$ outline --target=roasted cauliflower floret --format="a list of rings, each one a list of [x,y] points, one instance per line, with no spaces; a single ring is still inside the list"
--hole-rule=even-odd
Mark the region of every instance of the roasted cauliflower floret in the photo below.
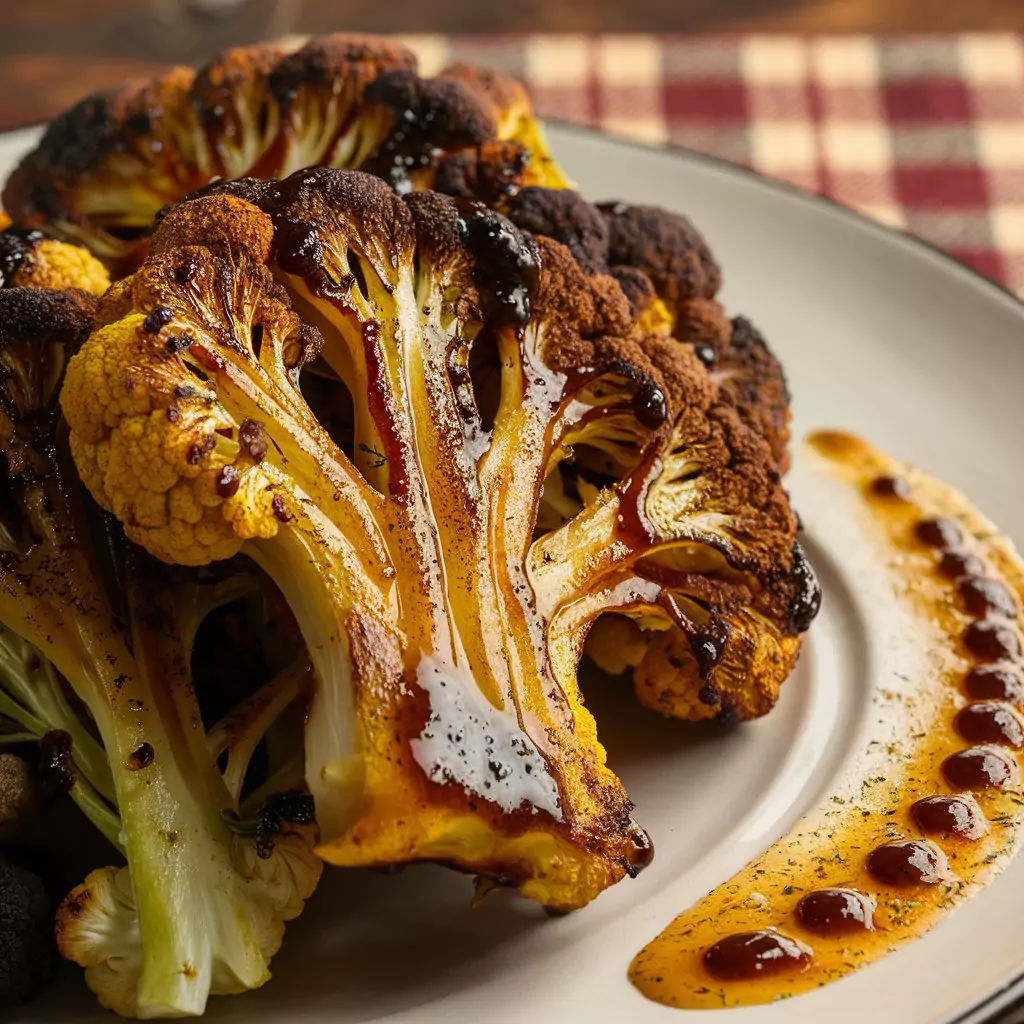
[[[27,287],[46,289],[53,291],[70,290],[82,291],[96,296],[100,295],[109,287],[110,281],[106,268],[86,248],[49,238],[40,230],[9,227],[0,230],[0,288]]]
[[[817,607],[816,583],[794,539],[795,522],[778,480],[787,457],[788,397],[780,367],[754,328],[742,318],[730,323],[714,298],[721,283],[720,271],[703,239],[687,221],[666,212],[617,204],[596,208],[571,191],[526,187],[501,199],[500,206],[519,227],[561,241],[574,255],[581,281],[615,281],[628,302],[635,337],[625,362],[634,371],[659,372],[680,411],[669,438],[660,473],[648,481],[644,522],[659,536],[676,538],[677,548],[645,559],[645,572],[677,571],[715,578],[717,584],[706,593],[673,591],[673,599],[658,610],[637,606],[629,624],[614,616],[599,620],[588,638],[587,654],[614,674],[632,668],[640,701],[671,717],[731,721],[756,717],[771,709],[798,653],[800,636]],[[542,523],[547,530],[592,504],[600,507],[600,487],[637,471],[642,449],[631,426],[605,417],[568,439],[575,452],[545,484]],[[568,363],[590,365],[595,354],[576,344]],[[709,548],[720,552],[709,564]]]
[[[261,204],[221,192],[188,201],[163,219],[146,266],[109,293],[100,316],[107,320],[76,358],[62,398],[76,460],[94,496],[121,519],[129,536],[165,560],[197,564],[246,551],[274,577],[294,610],[319,675],[306,729],[307,778],[316,803],[323,858],[342,865],[379,865],[426,858],[497,877],[555,908],[575,908],[645,861],[650,850],[621,786],[608,770],[574,681],[575,657],[545,654],[545,624],[531,598],[526,568],[535,512],[527,473],[539,483],[545,464],[545,428],[554,412],[536,376],[545,370],[539,353],[519,349],[518,335],[529,326],[532,346],[566,327],[530,304],[532,281],[543,274],[538,246],[481,205],[463,208],[432,192],[401,198],[379,179],[363,173],[323,170],[300,173],[272,188],[238,187]],[[296,387],[301,368],[316,353],[345,382],[358,407],[351,458],[332,444]],[[465,362],[475,335],[487,329],[509,363],[500,429],[485,456],[486,433],[474,408]],[[526,431],[531,435],[532,466],[523,460]]]
[[[37,148],[25,158],[6,184],[3,201],[17,224],[46,227],[60,237],[83,242],[115,269],[133,270],[143,256],[153,220],[159,209],[217,179],[283,177],[306,166],[365,167],[403,189],[432,187],[441,164],[462,154],[486,153],[491,164],[502,151],[501,172],[525,183],[563,186],[566,180],[550,157],[522,86],[502,76],[455,66],[434,79],[420,78],[413,53],[398,42],[366,36],[335,35],[312,40],[295,51],[275,43],[229,50],[197,72],[181,67],[147,83],[126,85],[85,99],[53,121]]]
[[[686,218],[659,208],[608,203],[595,207],[570,190],[528,186],[495,194],[494,201],[519,227],[555,238],[570,248],[583,267],[593,272],[614,275],[630,302],[638,327],[690,346],[709,369],[710,374],[744,419],[766,439],[781,471],[788,465],[789,395],[781,366],[751,322],[742,318],[730,320],[716,299],[721,283],[721,271],[702,235]]]

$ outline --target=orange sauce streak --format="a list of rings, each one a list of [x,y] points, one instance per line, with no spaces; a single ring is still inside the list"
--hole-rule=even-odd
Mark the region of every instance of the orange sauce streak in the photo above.
[[[826,431],[812,436],[808,442],[836,476],[862,493],[868,528],[877,531],[899,598],[911,615],[928,655],[929,670],[919,678],[886,678],[874,699],[898,710],[902,727],[881,740],[870,736],[863,762],[869,770],[815,806],[780,842],[676,919],[634,958],[628,976],[645,996],[669,1006],[704,1009],[766,1003],[816,989],[878,959],[927,931],[955,906],[981,889],[1005,867],[1021,843],[1024,808],[1019,775],[1003,790],[970,786],[977,805],[967,796],[966,805],[984,813],[980,838],[923,832],[910,809],[916,800],[958,792],[942,768],[945,758],[978,744],[964,737],[964,717],[954,724],[958,712],[971,703],[964,690],[965,677],[979,662],[992,661],[1008,677],[1019,678],[1022,658],[1010,650],[1000,657],[980,656],[964,644],[963,633],[980,618],[990,618],[1019,636],[1023,630],[1024,569],[1011,544],[956,491],[911,468],[891,460],[851,435]],[[875,903],[871,929],[852,927],[826,934],[808,928],[797,907],[806,894],[832,887],[852,888]],[[940,859],[939,879],[896,885],[881,880],[869,870],[868,857],[881,843],[927,839]],[[768,944],[781,941],[783,952],[809,950],[809,956],[768,958],[748,980],[723,980],[721,947],[705,961],[707,951],[725,937],[769,929]],[[1011,597],[1009,609],[966,608],[972,590],[957,584],[957,564],[1005,585],[1000,592]],[[933,535],[931,545],[921,539],[920,522],[936,518],[956,524],[952,546]],[[1019,772],[1013,748],[993,747],[1012,773]],[[1014,708],[1005,702],[999,710],[1005,723]],[[1015,734],[1012,719],[1004,729],[1011,742]],[[940,566],[948,550],[959,556]]]

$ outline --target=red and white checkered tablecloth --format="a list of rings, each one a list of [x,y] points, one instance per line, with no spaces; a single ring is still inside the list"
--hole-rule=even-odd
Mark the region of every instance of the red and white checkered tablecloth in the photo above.
[[[542,116],[584,123],[649,143],[673,143],[721,157],[835,199],[884,222],[910,231],[1024,295],[1024,39],[1007,33],[970,35],[879,38],[856,36],[804,38],[789,36],[682,37],[610,36],[593,38],[568,36],[409,38],[429,71],[454,58],[485,63],[519,75],[530,85]]]

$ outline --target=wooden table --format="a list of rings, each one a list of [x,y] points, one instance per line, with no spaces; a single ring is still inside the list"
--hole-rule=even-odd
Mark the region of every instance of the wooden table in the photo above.
[[[993,30],[1024,30],[1024,0],[385,0],[93,0],[1,0],[4,30],[0,36],[0,129],[48,118],[83,94],[175,62],[198,63],[226,45],[291,33],[335,31],[473,33],[586,32],[855,32],[882,33]]]

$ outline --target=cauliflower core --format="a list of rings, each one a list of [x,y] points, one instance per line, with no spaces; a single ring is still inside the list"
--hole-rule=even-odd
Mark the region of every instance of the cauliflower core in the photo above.
[[[298,619],[318,675],[306,725],[306,777],[315,801],[324,860],[353,867],[432,859],[499,878],[553,908],[574,909],[647,862],[652,851],[620,783],[611,772],[576,683],[576,667],[593,620],[609,610],[657,631],[654,643],[629,645],[643,699],[674,714],[698,705],[724,718],[765,711],[795,659],[814,593],[768,443],[747,421],[692,348],[644,322],[613,275],[574,254],[573,245],[528,232],[478,202],[421,191],[402,196],[372,175],[321,167],[275,182],[250,180],[216,186],[164,216],[144,267],[106,293],[96,330],[69,367],[62,403],[78,468],[95,498],[121,520],[129,536],[164,561],[198,565],[246,552],[274,578]],[[348,425],[336,444],[323,425],[335,417]],[[541,515],[562,508],[564,523],[541,529]],[[322,394],[315,413],[302,393],[315,387]]]

